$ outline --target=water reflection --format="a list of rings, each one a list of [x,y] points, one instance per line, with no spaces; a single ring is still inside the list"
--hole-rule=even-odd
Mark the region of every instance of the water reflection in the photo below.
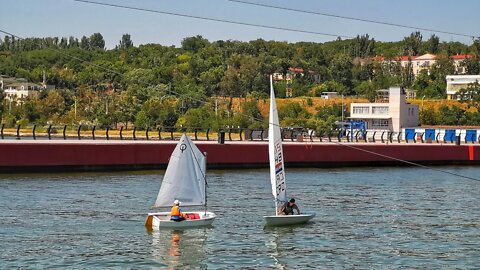
[[[268,237],[267,238],[266,247],[267,245],[268,255],[273,259],[274,263],[272,266],[277,269],[287,269],[287,263],[282,261],[289,256],[284,252],[285,248],[282,244],[282,241],[291,236],[294,232],[295,226],[287,226],[285,227],[265,227],[264,231]]]
[[[207,228],[199,228],[201,229],[179,230],[158,230],[149,232],[152,237],[152,254],[155,261],[167,267],[167,269],[177,269],[189,266],[194,266],[200,268],[206,268],[206,262],[205,245],[207,237]]]

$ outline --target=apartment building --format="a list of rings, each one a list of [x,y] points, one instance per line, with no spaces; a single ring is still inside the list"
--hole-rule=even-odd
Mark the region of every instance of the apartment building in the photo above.
[[[400,132],[402,128],[418,126],[419,120],[419,109],[418,105],[413,105],[406,102],[406,90],[401,87],[390,87],[389,89],[379,90],[381,97],[375,103],[351,103],[350,108],[350,119],[358,121],[364,121],[367,130],[384,130],[396,132]]]
[[[399,63],[403,68],[407,68],[411,64],[413,75],[415,76],[419,74],[423,70],[429,70],[436,62],[437,55],[433,54],[426,54],[418,56],[397,56],[392,59],[388,59],[382,56],[377,56],[367,59],[362,59],[358,61],[362,65],[369,62],[376,61],[384,62],[385,63],[394,61]],[[467,54],[459,54],[450,56],[450,57],[455,67],[455,74],[465,74],[466,72],[465,67],[462,66],[462,62],[475,56]]]

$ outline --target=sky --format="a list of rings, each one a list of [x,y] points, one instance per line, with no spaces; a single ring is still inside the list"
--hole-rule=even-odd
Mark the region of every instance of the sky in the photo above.
[[[179,46],[185,37],[200,35],[211,41],[222,40],[236,40],[247,41],[259,39],[293,42],[307,41],[314,42],[324,42],[333,40],[338,36],[353,37],[366,34],[378,41],[399,41],[415,30],[322,16],[250,5],[224,0],[90,0],[98,2],[121,5],[145,9],[261,25],[333,34],[335,36],[330,36],[271,29],[202,20],[148,12],[110,7],[78,2],[71,0],[1,0],[0,5],[0,29],[21,37],[73,36],[79,38],[99,32],[103,35],[108,49],[115,48],[124,33],[130,34],[135,46],[150,43]],[[464,34],[480,37],[480,17],[477,12],[480,8],[480,1],[476,0],[453,1],[439,0],[405,0],[399,1],[373,0],[243,0],[257,3],[372,20]],[[443,41],[457,41],[467,44],[472,44],[472,38],[447,34],[435,33]],[[421,31],[425,41],[433,32]]]

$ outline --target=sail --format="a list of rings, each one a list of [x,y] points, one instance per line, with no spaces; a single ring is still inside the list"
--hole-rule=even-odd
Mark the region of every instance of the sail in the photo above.
[[[286,180],[285,176],[283,152],[282,145],[281,132],[279,124],[278,114],[276,104],[274,91],[273,87],[272,76],[270,76],[270,86],[271,90],[270,97],[269,128],[268,132],[269,144],[269,151],[270,173],[272,189],[272,192],[276,201],[277,214],[279,208],[281,204],[287,201],[286,186]]]
[[[179,142],[175,148],[170,158],[154,207],[162,207],[171,206],[176,199],[182,202],[182,206],[205,205],[205,184],[206,162],[206,158],[190,139],[184,133]]]

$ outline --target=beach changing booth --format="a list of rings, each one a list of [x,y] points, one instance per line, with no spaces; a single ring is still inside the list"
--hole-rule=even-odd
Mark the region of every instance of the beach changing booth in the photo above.
[[[430,143],[431,142],[435,141],[436,137],[435,136],[435,129],[425,129],[425,141]]]
[[[477,130],[466,130],[465,141],[468,143],[469,142],[473,143],[477,141]]]
[[[415,129],[405,129],[405,140],[407,141],[416,139],[415,138]]]
[[[445,130],[445,137],[444,142],[454,142],[456,139],[456,130],[454,129],[449,129]]]

